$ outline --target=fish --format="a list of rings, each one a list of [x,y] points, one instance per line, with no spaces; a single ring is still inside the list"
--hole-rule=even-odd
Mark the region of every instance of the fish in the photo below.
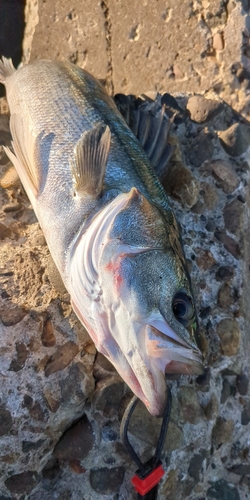
[[[12,136],[12,148],[4,148],[16,169],[42,229],[52,256],[71,298],[72,308],[94,342],[98,351],[108,358],[128,386],[154,416],[162,416],[167,402],[166,374],[198,375],[204,371],[200,348],[196,308],[184,254],[179,228],[170,203],[157,174],[157,165],[163,164],[169,153],[165,148],[169,124],[162,109],[158,114],[142,112],[134,116],[138,138],[130,129],[100,82],[86,71],[68,62],[39,60],[15,69],[11,60],[3,57],[0,63],[0,82],[5,85],[10,114],[10,128]]]

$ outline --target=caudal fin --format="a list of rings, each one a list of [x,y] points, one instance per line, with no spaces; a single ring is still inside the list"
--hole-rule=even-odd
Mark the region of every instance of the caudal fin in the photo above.
[[[0,60],[0,83],[6,84],[5,83],[6,79],[13,74],[16,70],[14,67],[14,66],[11,59],[5,58],[3,55],[2,60]]]

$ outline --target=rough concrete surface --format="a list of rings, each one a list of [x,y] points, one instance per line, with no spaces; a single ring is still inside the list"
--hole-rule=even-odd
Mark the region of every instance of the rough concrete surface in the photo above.
[[[26,0],[23,62],[39,58],[49,58],[72,61],[101,78],[110,94],[122,93],[169,92],[176,97],[163,96],[168,116],[175,114],[170,140],[175,149],[164,184],[182,229],[186,255],[196,299],[206,371],[199,377],[169,377],[168,382],[173,398],[171,420],[162,458],[165,475],[160,484],[159,500],[243,500],[250,499],[250,400],[249,377],[250,338],[249,279],[250,252],[249,225],[249,136],[250,19],[247,1],[220,0],[131,2],[109,0],[80,2],[65,0]],[[44,238],[31,206],[11,164],[0,147],[0,428],[0,500],[119,500],[136,499],[130,480],[136,468],[119,438],[120,421],[131,394],[108,361],[97,352],[87,333],[72,311],[69,298],[51,258]],[[143,405],[139,404],[131,422],[129,438],[145,461],[151,456],[159,431],[160,421],[150,416]],[[0,144],[10,145],[6,99],[0,98]]]

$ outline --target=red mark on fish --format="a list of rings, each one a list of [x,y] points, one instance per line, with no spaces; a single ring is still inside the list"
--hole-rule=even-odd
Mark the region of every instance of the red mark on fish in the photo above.
[[[125,254],[121,254],[114,263],[111,261],[105,266],[105,270],[106,270],[112,273],[114,277],[114,283],[117,291],[119,289],[123,282],[123,278],[121,274],[121,269],[122,259],[124,258]]]

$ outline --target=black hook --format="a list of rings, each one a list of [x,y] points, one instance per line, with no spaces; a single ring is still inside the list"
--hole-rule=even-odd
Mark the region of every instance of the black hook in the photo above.
[[[157,496],[159,479],[160,480],[164,473],[160,459],[164,444],[170,418],[172,399],[170,388],[167,386],[167,401],[159,437],[154,455],[149,461],[144,464],[139,457],[132,446],[128,438],[128,428],[131,417],[139,400],[136,395],[132,398],[125,411],[122,419],[120,431],[121,439],[125,445],[133,461],[137,464],[138,468],[132,481],[138,493],[138,500],[156,500]]]

